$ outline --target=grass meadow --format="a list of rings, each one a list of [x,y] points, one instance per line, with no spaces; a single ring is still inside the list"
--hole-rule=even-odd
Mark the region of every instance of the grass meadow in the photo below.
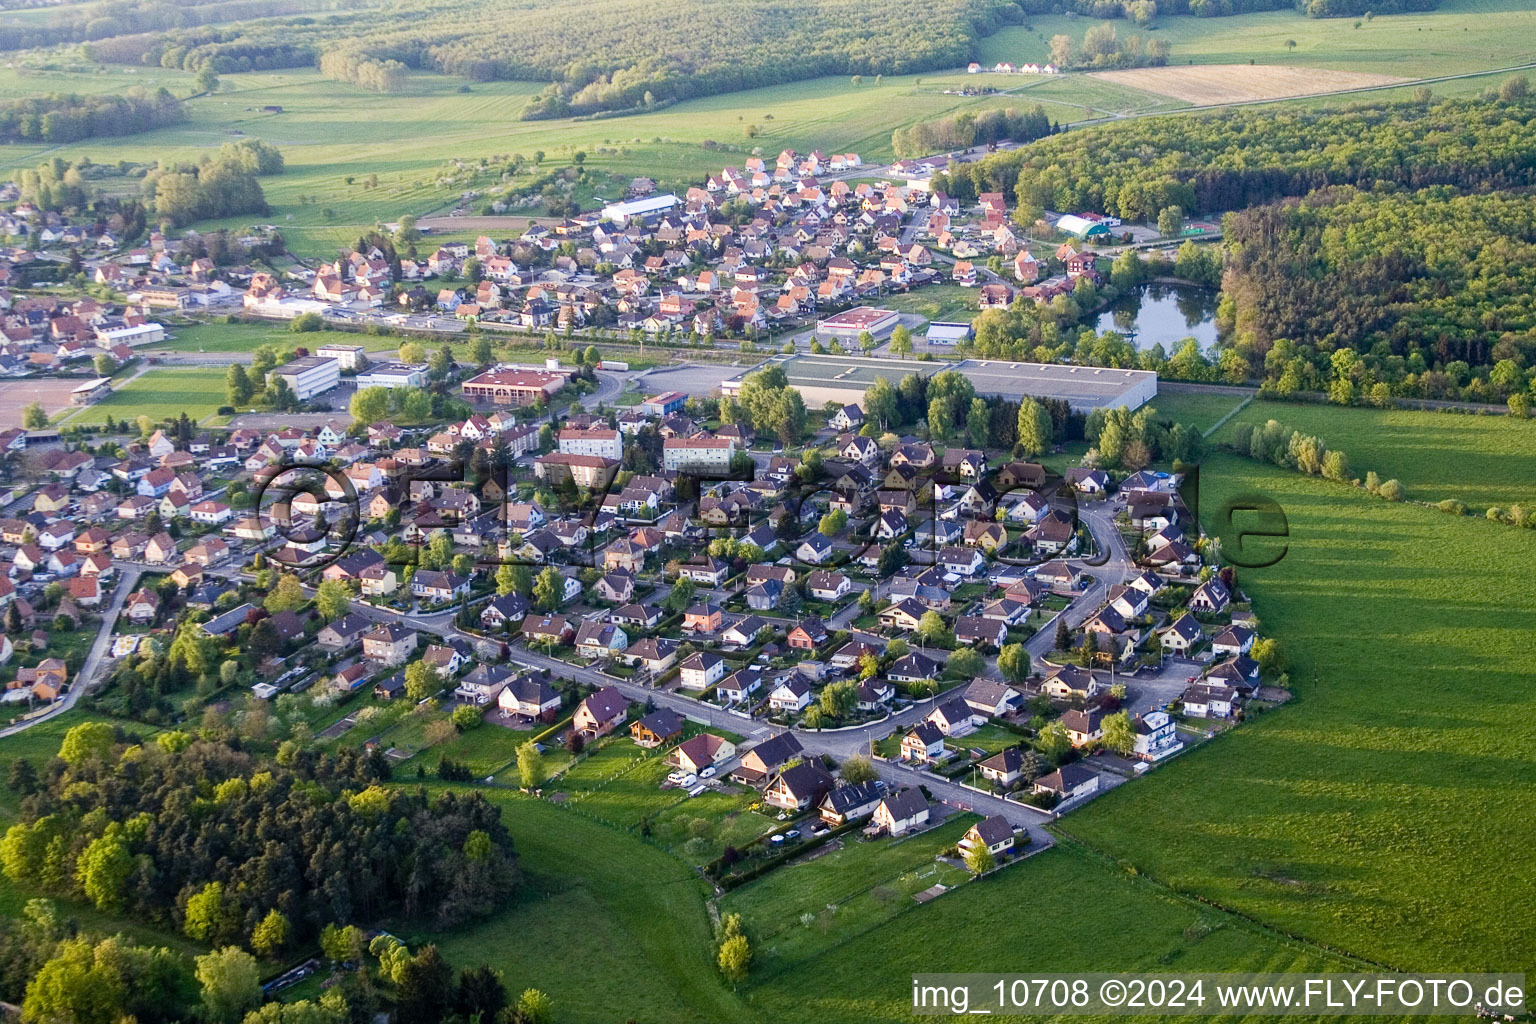
[[[1254,493],[1272,496],[1285,510],[1290,531],[1286,556],[1270,569],[1237,571],[1265,626],[1288,651],[1294,701],[1070,815],[1065,828],[1162,882],[1254,916],[1278,928],[1401,969],[1525,969],[1536,934],[1531,911],[1536,869],[1530,850],[1530,823],[1536,816],[1536,739],[1529,726],[1536,704],[1528,683],[1536,669],[1529,633],[1536,602],[1529,585],[1536,533],[1408,504],[1390,504],[1350,488],[1219,455],[1202,472],[1202,509],[1209,527],[1225,499]],[[1465,439],[1449,468],[1431,468],[1424,452],[1399,456],[1404,476],[1421,481],[1465,473],[1468,460],[1496,458],[1472,446],[1490,444],[1491,434]],[[1388,430],[1371,435],[1366,413],[1341,440],[1353,448],[1391,444]],[[1532,470],[1530,446],[1500,460],[1505,478]],[[1435,415],[1433,423],[1452,429],[1482,421]],[[1297,423],[1306,409],[1287,407]]]
[[[1170,64],[1280,64],[1385,74],[1411,78],[1457,74],[1526,63],[1531,59],[1528,41],[1536,31],[1536,10],[1518,0],[1444,0],[1432,11],[1376,17],[1369,21],[1352,18],[1312,19],[1289,9],[1214,18],[1171,16],[1158,18],[1149,32],[1122,20],[1115,23],[1120,33],[1167,41],[1171,46]],[[1054,34],[1068,34],[1077,42],[1096,20],[1072,15],[1030,16],[1028,26],[1011,26],[981,41],[979,60],[988,65],[1004,60],[1018,63],[1049,60],[1049,41]]]
[[[1374,470],[1384,479],[1396,478],[1405,486],[1409,499],[1432,502],[1455,497],[1480,513],[1489,505],[1536,504],[1536,420],[1517,421],[1501,415],[1484,416],[1395,409],[1374,410],[1327,405],[1256,401],[1236,416],[1215,435],[1217,440],[1230,440],[1238,423],[1261,426],[1270,418],[1316,436],[1349,455],[1353,475],[1363,478],[1367,470]],[[1161,411],[1166,401],[1161,395],[1156,404]]]
[[[295,334],[281,324],[236,322],[232,323],[202,323],[172,327],[167,341],[143,347],[140,351],[149,354],[161,352],[222,354],[231,353],[248,353],[262,345],[273,345],[280,349],[290,349],[300,346],[313,350],[323,345],[336,343],[362,346],[370,353],[395,350],[401,343],[400,337],[328,330]]]
[[[1231,395],[1202,392],[1175,392],[1161,391],[1151,403],[1161,417],[1178,423],[1197,426],[1202,430],[1209,430],[1225,416],[1239,405],[1242,399]]]

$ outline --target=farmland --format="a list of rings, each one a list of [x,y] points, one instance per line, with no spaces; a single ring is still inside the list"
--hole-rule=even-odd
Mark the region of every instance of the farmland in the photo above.
[[[1533,942],[1530,914],[1508,910],[1526,903],[1532,871],[1525,826],[1536,812],[1536,751],[1527,725],[1534,707],[1525,681],[1536,667],[1527,637],[1536,602],[1527,586],[1536,533],[1376,498],[1340,486],[1221,455],[1205,464],[1201,505],[1209,514],[1231,495],[1260,493],[1279,501],[1290,523],[1289,553],[1273,568],[1240,572],[1239,581],[1290,655],[1294,704],[1225,736],[1154,774],[1145,785],[1124,787],[1071,817],[1067,829],[1162,881],[1257,917],[1279,928],[1403,969],[1493,965]],[[1384,427],[1365,445],[1372,424],[1365,413],[1336,443],[1378,455],[1398,432]],[[1426,487],[1445,474],[1421,454],[1399,456],[1398,466]],[[1530,445],[1498,460],[1502,480],[1531,479]],[[1495,460],[1470,434],[1461,434],[1458,476],[1469,459]],[[1454,431],[1463,418],[1433,417]]]
[[[1279,66],[1253,67],[1246,64],[1208,64],[1191,67],[1144,68],[1091,73],[1094,79],[1170,97],[1191,104],[1246,102],[1306,96],[1321,92],[1379,87],[1402,81],[1398,77],[1353,71]]]
[[[62,415],[61,422],[79,425],[104,423],[108,414],[118,420],[134,420],[137,416],[146,415],[156,421],[179,416],[183,411],[196,422],[214,414],[226,402],[225,367],[161,367],[149,368],[123,382],[115,382],[113,394],[94,405]]]

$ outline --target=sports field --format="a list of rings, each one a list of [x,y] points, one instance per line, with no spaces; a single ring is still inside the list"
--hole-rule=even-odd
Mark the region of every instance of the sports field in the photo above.
[[[63,416],[61,422],[77,425],[104,423],[109,413],[114,419],[131,421],[142,414],[156,421],[186,413],[195,423],[213,415],[226,400],[224,367],[155,367],[117,385],[112,395],[100,402]]]
[[[394,350],[403,340],[398,337],[341,331],[321,331],[298,334],[290,332],[284,324],[239,322],[199,324],[173,327],[169,338],[164,342],[142,347],[144,353],[167,352],[190,353],[247,353],[263,345],[272,345],[280,349],[305,347],[311,350],[327,344],[361,345],[370,353]]]
[[[51,416],[70,408],[72,391],[82,383],[83,379],[57,379],[36,378],[23,380],[0,381],[0,430],[23,426],[23,420],[26,407],[34,403],[40,403]]]

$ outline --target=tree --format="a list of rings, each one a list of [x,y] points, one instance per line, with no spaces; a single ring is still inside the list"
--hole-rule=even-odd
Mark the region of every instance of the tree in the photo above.
[[[517,578],[512,565],[508,564],[503,564],[498,567],[495,579],[497,596],[509,596],[517,591]]]
[[[466,1019],[478,1018],[484,1024],[495,1021],[500,1011],[508,1005],[509,996],[498,972],[486,965],[466,969],[460,972],[454,1004],[454,1009]]]
[[[1024,455],[1037,455],[1047,451],[1051,448],[1054,438],[1053,424],[1049,411],[1036,399],[1025,397],[1020,404],[1018,416],[1018,448]]]
[[[722,975],[733,984],[738,984],[746,979],[750,968],[752,953],[748,939],[742,934],[735,934],[725,939],[719,948],[718,963]]]
[[[360,389],[354,394],[349,405],[349,412],[355,421],[365,424],[371,424],[387,419],[390,412],[391,393],[388,389],[381,387],[370,387]]]
[[[1058,761],[1071,747],[1071,741],[1062,722],[1058,719],[1051,721],[1039,730],[1036,741],[1038,747],[1045,756],[1053,761]]]
[[[906,357],[911,355],[913,348],[910,330],[904,325],[898,325],[892,332],[889,345],[891,353],[898,357]]]
[[[343,963],[359,959],[365,946],[365,936],[362,930],[353,924],[343,927],[330,923],[321,931],[320,940],[321,950],[327,958],[336,963]],[[384,792],[376,790],[370,791],[370,795],[374,792]],[[384,805],[387,806],[387,794]]]
[[[537,989],[529,988],[521,993],[516,1009],[516,1021],[520,1024],[551,1024],[553,1017],[553,1002],[547,994]]]
[[[111,753],[115,741],[113,727],[103,721],[74,726],[66,734],[57,756],[73,768],[91,761],[105,760]]]
[[[1030,656],[1022,643],[1006,644],[1001,650],[997,659],[997,668],[1005,679],[1011,682],[1021,682],[1029,676],[1031,668]]]
[[[275,585],[263,602],[264,610],[274,615],[284,611],[294,611],[303,606],[307,600],[300,581],[296,575],[289,573],[279,573]]]
[[[1162,208],[1158,215],[1157,222],[1158,233],[1166,237],[1177,236],[1184,229],[1184,216],[1182,208],[1177,205],[1170,205]]]
[[[434,380],[443,380],[451,373],[454,363],[451,347],[446,341],[437,351],[433,353],[428,362],[429,374]]]
[[[117,364],[115,360],[111,355],[104,353],[95,357],[93,361],[93,367],[98,376],[110,376],[117,370]]]
[[[490,339],[484,335],[479,335],[471,342],[469,350],[469,360],[481,368],[488,367],[494,360],[494,352]]]
[[[325,579],[320,582],[316,591],[316,607],[322,617],[328,621],[339,619],[348,613],[351,607],[351,596],[345,583],[339,580]]]
[[[49,418],[45,408],[38,402],[32,402],[23,409],[23,426],[29,429],[41,429],[47,427]]]
[[[451,1007],[455,991],[451,966],[441,955],[435,945],[429,944],[400,966],[396,983],[396,1019],[399,1024],[440,1024],[447,1009]]]
[[[1122,710],[1106,717],[1102,723],[1104,747],[1123,756],[1129,755],[1135,748],[1135,732],[1130,720],[1128,712]]]
[[[929,642],[934,642],[942,639],[948,635],[948,629],[943,619],[938,612],[930,609],[921,616],[915,631],[920,637]]]
[[[829,538],[837,536],[847,526],[847,514],[841,509],[834,509],[821,518],[818,525],[818,532]]]
[[[546,768],[543,756],[536,744],[531,741],[526,741],[517,748],[517,764],[522,788],[529,790],[536,789],[546,778]]]
[[[972,399],[967,417],[966,427],[971,444],[978,449],[986,447],[990,432],[991,414],[986,402],[981,398],[977,397]]]
[[[251,948],[260,955],[270,958],[276,956],[288,943],[291,931],[291,927],[287,917],[274,907],[253,929],[250,940]]]
[[[863,755],[855,754],[843,761],[840,770],[840,776],[845,784],[853,785],[873,781],[878,777],[869,758]]]
[[[536,607],[543,611],[552,611],[559,606],[564,593],[564,578],[555,566],[548,566],[538,574],[533,587],[533,601]]]
[[[211,881],[187,900],[183,930],[191,938],[206,941],[217,941],[228,924],[230,909],[225,902],[223,884],[218,881]]]
[[[1053,647],[1057,651],[1065,651],[1071,648],[1071,634],[1064,615],[1058,618]]]
[[[407,665],[404,674],[404,683],[407,696],[413,701],[419,702],[432,696],[442,688],[442,684],[434,669],[425,662],[419,660]]]
[[[254,392],[254,386],[243,365],[237,363],[230,366],[226,373],[226,394],[227,404],[238,407],[248,405]]]
[[[122,827],[114,821],[104,834],[91,841],[82,852],[77,861],[76,876],[86,897],[100,910],[114,911],[120,908],[125,885],[137,864],[122,834]]]
[[[968,869],[976,875],[982,875],[994,869],[996,865],[995,858],[985,843],[974,843],[966,852],[964,860]]]
[[[663,604],[668,612],[675,614],[681,613],[693,603],[696,587],[692,580],[680,577],[673,585]]]
[[[1405,490],[1402,484],[1396,479],[1389,479],[1382,483],[1377,493],[1384,499],[1391,502],[1398,502],[1403,500],[1405,496]]]
[[[214,1024],[230,1024],[241,1019],[246,1012],[261,1004],[262,998],[259,964],[253,956],[236,946],[229,946],[195,958],[195,975],[200,984],[205,1017]]]
[[[962,677],[973,678],[981,674],[985,668],[985,660],[975,649],[965,648],[953,652],[948,661],[947,668]]]
[[[398,354],[402,363],[418,365],[426,362],[427,356],[425,347],[422,343],[415,341],[410,341],[400,344]]]

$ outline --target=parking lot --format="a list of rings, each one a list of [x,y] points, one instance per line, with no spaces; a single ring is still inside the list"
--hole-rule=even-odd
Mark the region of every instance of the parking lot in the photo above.
[[[731,365],[685,364],[654,369],[640,376],[635,385],[647,394],[657,394],[668,391],[675,391],[692,396],[706,396],[717,390],[722,382],[740,371],[740,367]]]

